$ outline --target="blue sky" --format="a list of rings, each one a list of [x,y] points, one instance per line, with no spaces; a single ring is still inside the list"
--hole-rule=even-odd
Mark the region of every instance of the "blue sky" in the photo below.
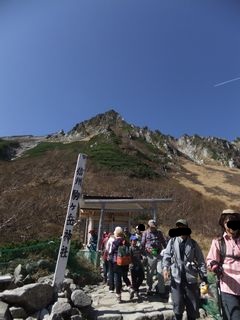
[[[240,55],[240,4],[238,0],[64,0],[43,0],[39,1],[27,0],[0,0],[0,130],[0,136],[28,134],[43,135],[62,130],[69,131],[75,124],[112,109],[120,113],[127,122],[178,137],[184,134],[219,137],[231,141],[240,136],[240,78]],[[215,85],[232,79],[236,80],[217,86]]]

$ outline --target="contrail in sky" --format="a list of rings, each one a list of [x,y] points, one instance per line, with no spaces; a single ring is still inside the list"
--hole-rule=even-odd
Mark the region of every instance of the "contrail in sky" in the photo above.
[[[240,77],[239,77],[229,80],[219,83],[215,84],[214,87],[217,87],[225,84],[239,80],[240,80]]]

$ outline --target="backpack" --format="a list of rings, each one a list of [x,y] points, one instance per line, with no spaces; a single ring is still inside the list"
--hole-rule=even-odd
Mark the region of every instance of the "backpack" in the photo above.
[[[130,252],[129,247],[124,244],[123,245],[119,245],[117,253],[117,258],[116,262],[118,266],[126,266],[130,264],[132,259],[131,260],[131,256]]]
[[[226,255],[226,244],[223,237],[222,237],[218,239],[220,250],[220,261],[221,267],[225,259]]]
[[[218,239],[220,250],[220,261],[221,267],[224,262],[225,258],[227,257],[231,258],[235,260],[240,260],[240,257],[239,256],[229,255],[226,254],[226,245],[225,241],[223,237],[222,237],[218,238]]]
[[[173,256],[175,259],[174,254],[174,243],[176,239],[176,237],[175,237],[171,239],[170,252],[171,257],[173,260]],[[195,252],[196,249],[196,241],[194,239],[190,238],[192,244],[192,248],[194,251]],[[200,270],[198,268],[198,264],[196,260],[196,258],[195,257],[193,263],[194,263],[199,273],[200,276]],[[186,254],[184,255],[188,258],[186,255]],[[196,254],[194,252],[194,255]]]

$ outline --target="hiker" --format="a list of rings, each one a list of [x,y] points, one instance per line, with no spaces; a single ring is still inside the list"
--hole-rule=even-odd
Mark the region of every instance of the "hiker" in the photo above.
[[[114,276],[114,263],[112,249],[112,245],[115,238],[114,234],[111,234],[110,232],[108,241],[107,241],[105,250],[107,255],[108,265],[108,281],[109,291],[113,293],[115,289]]]
[[[157,272],[158,282],[156,286],[156,289],[160,296],[165,297],[165,289],[164,280],[162,274],[157,271],[158,264],[161,265],[161,260],[162,258],[160,254],[161,252],[166,246],[165,238],[160,230],[157,230],[157,224],[155,220],[152,219],[148,221],[148,226],[147,230],[143,232],[142,237],[141,243],[142,251],[146,258],[146,270],[147,276],[146,280],[147,286],[147,294],[150,295],[152,294],[153,281],[153,277]]]
[[[89,232],[91,235],[89,242],[89,245],[88,243],[87,247],[89,250],[90,251],[96,251],[97,247],[97,241],[98,237],[96,232],[94,231],[96,230],[90,230]]]
[[[137,246],[139,246],[140,248],[141,244],[141,243],[143,231],[145,231],[145,227],[144,224],[140,224],[136,226],[135,229],[135,235],[137,238]]]
[[[102,235],[102,237],[100,241],[100,248],[103,252],[103,250],[105,247],[105,245],[109,237],[107,236],[109,235],[107,231],[104,231]]]
[[[240,320],[240,213],[236,212],[236,210],[226,209],[222,213],[219,219],[219,224],[222,230],[222,236],[214,239],[212,241],[210,249],[206,259],[208,268],[217,275],[217,285],[219,285],[219,303],[220,311],[223,315],[223,319]]]
[[[125,238],[124,237],[123,229],[119,226],[118,225],[115,229],[114,233],[115,239],[112,244],[113,266],[115,285],[117,302],[121,302],[122,283],[122,279],[126,284],[128,288],[130,296],[130,300],[133,296],[134,292],[131,286],[131,283],[128,277],[129,265],[131,263],[129,263],[125,265],[120,265],[118,264],[119,250],[126,248],[129,248],[129,244]]]
[[[102,261],[103,265],[103,269],[104,283],[107,283],[108,281],[108,274],[109,266],[108,255],[108,251],[106,249],[107,243],[111,234],[106,232],[103,232],[103,235],[101,243]]]
[[[136,235],[132,235],[130,238],[131,245],[130,248],[130,252],[132,260],[131,264],[130,265],[130,271],[132,283],[132,287],[137,298],[141,297],[140,296],[139,291],[139,287],[141,286],[144,279],[144,267],[142,263],[142,257],[141,250],[139,246],[137,246],[137,241],[138,239]]]
[[[130,242],[131,233],[130,232],[128,228],[129,227],[123,227],[123,231],[125,239],[129,242]]]
[[[177,228],[169,230],[174,232],[176,236],[170,239],[164,252],[163,261],[162,263],[164,280],[168,281],[171,274],[171,296],[173,303],[173,309],[176,320],[182,320],[184,310],[186,306],[187,318],[189,320],[196,320],[199,316],[199,308],[200,296],[198,280],[200,275],[201,280],[207,283],[207,270],[203,254],[197,242],[190,237],[191,230],[189,229],[187,220],[183,219],[179,219],[176,223]]]

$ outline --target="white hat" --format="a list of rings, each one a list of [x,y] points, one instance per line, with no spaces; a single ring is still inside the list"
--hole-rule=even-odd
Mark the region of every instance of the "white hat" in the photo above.
[[[156,227],[157,225],[156,221],[152,219],[151,218],[148,222],[148,226],[151,227]]]
[[[123,230],[120,226],[116,226],[118,227],[115,227],[114,234],[115,237],[120,236],[123,234]]]
[[[176,226],[180,225],[184,225],[184,226],[188,227],[188,223],[186,219],[180,219],[176,221]]]
[[[226,209],[222,211],[222,214],[229,214],[238,213],[236,210],[230,209]]]

